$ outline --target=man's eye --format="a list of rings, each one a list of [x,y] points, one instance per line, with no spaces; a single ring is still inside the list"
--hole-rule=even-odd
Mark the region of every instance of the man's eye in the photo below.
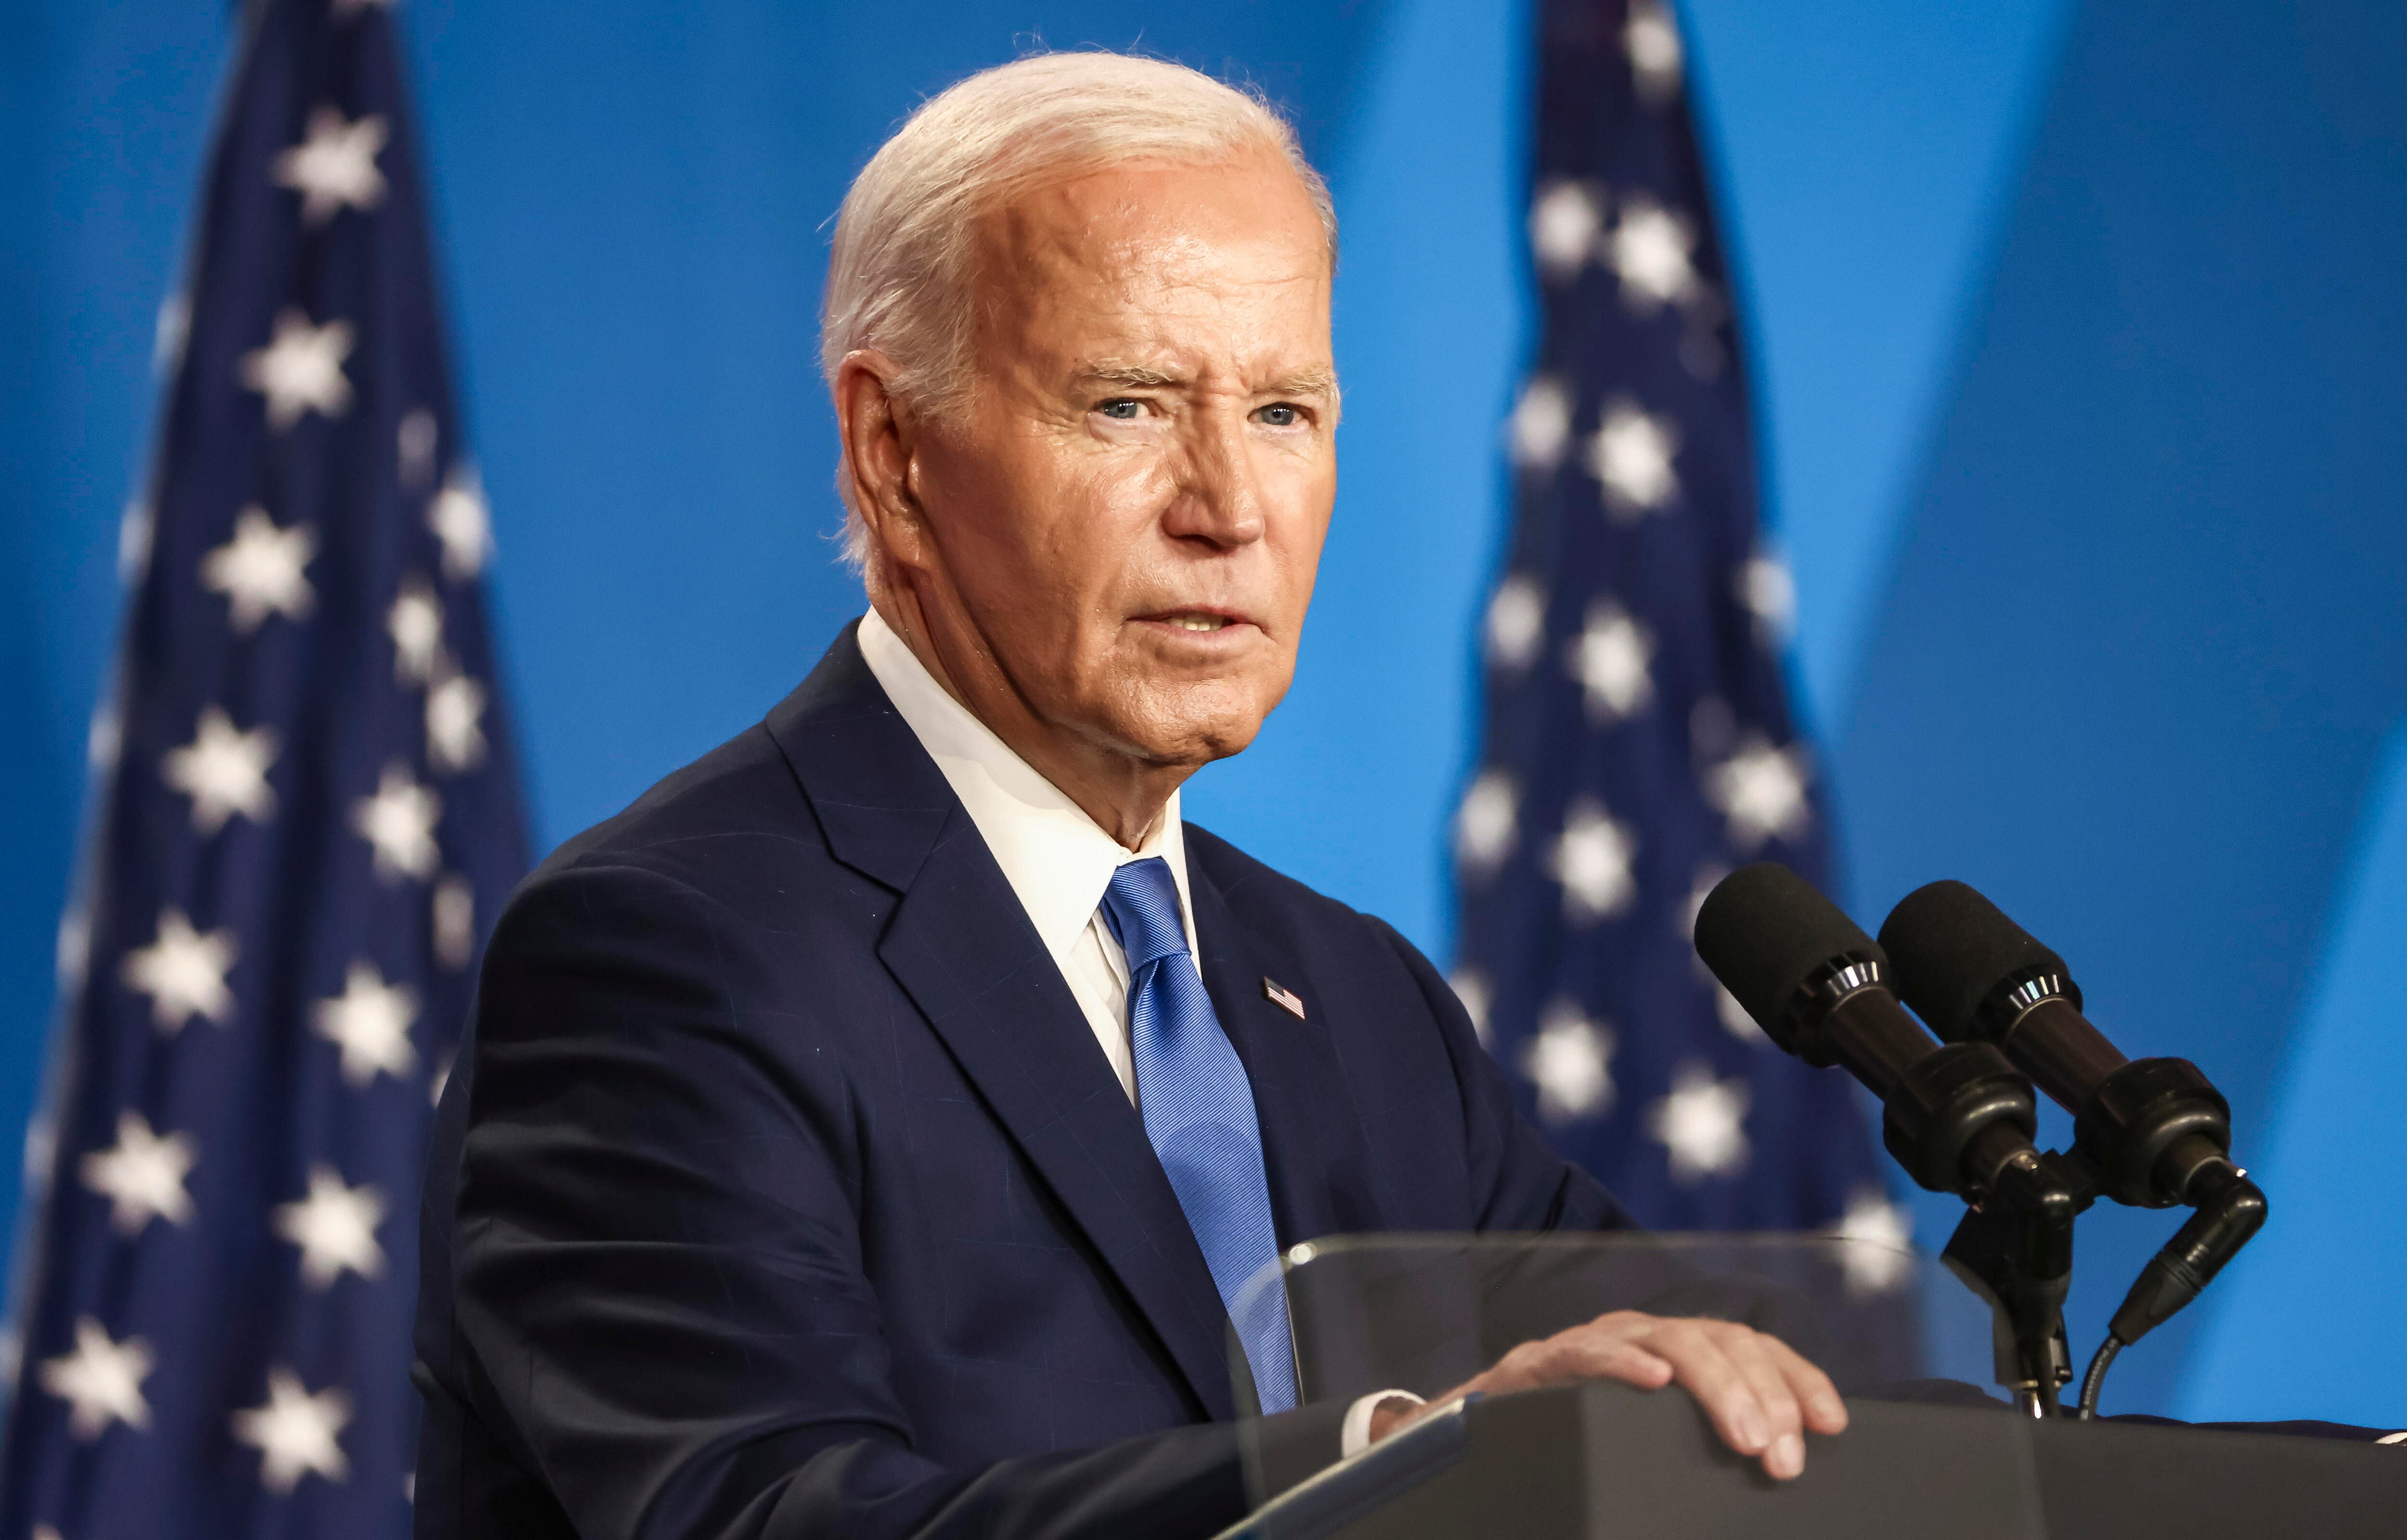
[[[1290,404],[1275,403],[1260,409],[1256,415],[1259,420],[1269,426],[1279,427],[1294,426],[1301,421],[1300,408]]]
[[[1133,420],[1142,411],[1142,403],[1132,398],[1117,398],[1101,403],[1094,410],[1104,416],[1119,420]]]

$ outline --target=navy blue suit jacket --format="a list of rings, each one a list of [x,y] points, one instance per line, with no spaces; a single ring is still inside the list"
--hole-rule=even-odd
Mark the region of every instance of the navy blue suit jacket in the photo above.
[[[418,1378],[428,1405],[416,1491],[421,1538],[1209,1533],[1241,1515],[1246,1499],[1221,1304],[1171,1187],[1078,1006],[963,808],[868,671],[850,630],[769,717],[554,854],[514,897],[488,948],[471,1034],[445,1095],[423,1207]],[[1304,888],[1192,826],[1186,839],[1204,980],[1252,1082],[1281,1246],[1336,1232],[1593,1229],[1625,1222],[1607,1193],[1541,1141],[1438,972],[1391,927]],[[1275,1481],[1336,1456],[1337,1406],[1260,1420],[1245,1435]],[[1265,997],[1265,977],[1303,997],[1303,1020]]]

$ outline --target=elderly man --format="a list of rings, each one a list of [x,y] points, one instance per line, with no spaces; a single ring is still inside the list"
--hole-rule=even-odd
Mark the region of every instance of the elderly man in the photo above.
[[[417,1487],[421,1536],[1211,1533],[1244,1511],[1238,1410],[1266,1470],[1306,1472],[1420,1414],[1407,1397],[1298,1407],[1286,1316],[1239,1292],[1285,1245],[1336,1232],[1603,1229],[1626,1222],[1603,1189],[1545,1148],[1432,967],[1388,925],[1313,893],[1180,819],[1178,787],[1203,764],[1244,750],[1289,686],[1335,487],[1331,206],[1283,122],[1253,100],[1173,64],[1097,54],[1036,57],[971,78],[924,106],[860,175],[836,226],[824,353],[843,445],[840,486],[871,608],[769,717],[557,852],[515,897],[489,948],[472,1038],[447,1092],[427,1192],[419,1376],[429,1407]],[[1783,1477],[1802,1468],[1802,1430],[1838,1431],[1845,1414],[1819,1371],[1744,1326],[1620,1313],[1516,1351],[1464,1390],[1506,1391],[1596,1376],[1688,1388],[1731,1444]],[[1251,1375],[1228,1366],[1232,1321]]]

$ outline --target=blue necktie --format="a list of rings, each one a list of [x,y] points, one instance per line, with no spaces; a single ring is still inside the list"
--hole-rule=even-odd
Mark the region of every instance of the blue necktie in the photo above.
[[[1121,865],[1111,880],[1101,905],[1107,924],[1125,952],[1131,977],[1128,1006],[1138,1096],[1146,1127],[1245,1349],[1263,1413],[1285,1411],[1295,1405],[1294,1371],[1284,1290],[1273,1283],[1243,1293],[1246,1284],[1275,1261],[1276,1247],[1257,1115],[1247,1074],[1220,1024],[1188,947],[1175,880],[1164,859],[1152,857]]]

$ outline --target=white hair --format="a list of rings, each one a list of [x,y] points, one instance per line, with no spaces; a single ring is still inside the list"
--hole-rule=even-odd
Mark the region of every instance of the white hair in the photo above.
[[[1325,183],[1305,159],[1290,124],[1261,97],[1174,63],[1100,51],[1035,54],[969,77],[921,105],[884,144],[852,183],[837,217],[821,319],[821,369],[832,389],[843,359],[856,349],[876,348],[900,366],[889,388],[919,411],[940,416],[958,410],[969,393],[976,220],[1012,196],[1065,176],[1141,159],[1222,162],[1257,147],[1274,149],[1297,173],[1318,214],[1334,261],[1336,219]],[[847,503],[846,556],[857,568],[865,560],[867,534],[842,465],[838,487]]]

